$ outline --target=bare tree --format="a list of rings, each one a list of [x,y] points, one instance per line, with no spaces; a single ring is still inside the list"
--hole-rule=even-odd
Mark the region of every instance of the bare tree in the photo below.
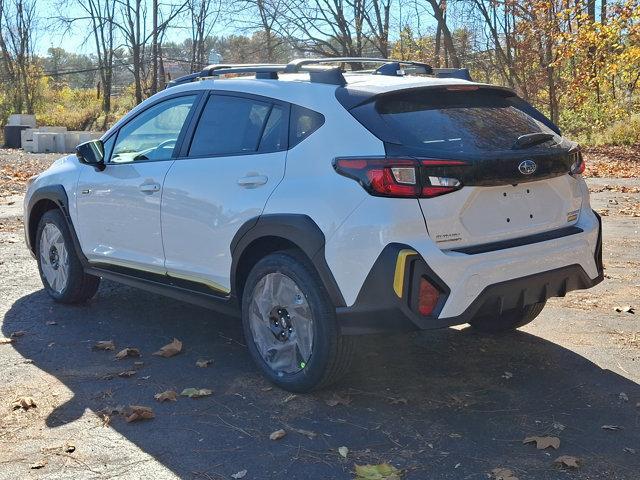
[[[0,0],[0,52],[4,73],[13,92],[13,108],[19,112],[34,113],[37,90],[33,82],[38,78],[35,74],[34,33],[36,29],[36,0]]]
[[[204,67],[207,63],[206,40],[211,34],[220,16],[221,10],[221,0],[188,0],[186,8],[187,8],[191,23],[191,35],[192,41],[191,45],[190,66],[191,71],[196,71]]]

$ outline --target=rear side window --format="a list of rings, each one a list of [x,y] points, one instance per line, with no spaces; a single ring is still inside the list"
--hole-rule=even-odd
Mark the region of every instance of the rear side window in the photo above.
[[[212,95],[208,99],[197,125],[189,151],[189,156],[208,156],[250,153],[257,152],[268,126],[272,111],[272,104],[253,99],[223,95]],[[283,141],[277,139],[276,133],[264,142],[270,142],[269,146],[277,149]],[[279,131],[278,120],[274,116],[269,129],[269,133]],[[279,122],[282,123],[282,115]]]
[[[323,115],[312,110],[296,105],[292,105],[291,109],[289,139],[289,147],[291,148],[298,144],[313,133],[324,124],[325,119]]]
[[[485,90],[465,91],[451,91],[430,89],[385,95],[374,102],[351,110],[355,117],[382,140],[427,153],[478,154],[490,151],[511,150],[519,136],[532,133],[548,133],[556,135],[556,141],[560,140],[556,132],[545,123],[525,112],[522,106],[523,101],[517,97],[498,91]]]

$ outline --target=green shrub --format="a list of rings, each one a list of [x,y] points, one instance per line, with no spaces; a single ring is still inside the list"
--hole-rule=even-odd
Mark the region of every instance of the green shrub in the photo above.
[[[594,134],[591,143],[594,145],[631,145],[640,144],[640,115],[636,114],[626,119],[615,122],[610,125],[599,132]]]

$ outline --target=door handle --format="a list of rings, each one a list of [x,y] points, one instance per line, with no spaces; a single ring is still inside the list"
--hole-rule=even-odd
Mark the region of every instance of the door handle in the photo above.
[[[258,187],[267,183],[269,177],[262,175],[251,175],[242,177],[237,180],[238,185],[247,188],[254,188]]]
[[[144,193],[152,193],[160,191],[161,186],[157,183],[144,183],[146,184],[142,184],[139,186],[139,190]]]

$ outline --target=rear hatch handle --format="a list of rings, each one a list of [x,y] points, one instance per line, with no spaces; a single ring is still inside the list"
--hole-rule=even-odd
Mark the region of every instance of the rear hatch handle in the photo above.
[[[554,139],[554,135],[550,133],[537,132],[533,133],[526,134],[519,136],[512,147],[515,150],[528,148],[548,141]]]

